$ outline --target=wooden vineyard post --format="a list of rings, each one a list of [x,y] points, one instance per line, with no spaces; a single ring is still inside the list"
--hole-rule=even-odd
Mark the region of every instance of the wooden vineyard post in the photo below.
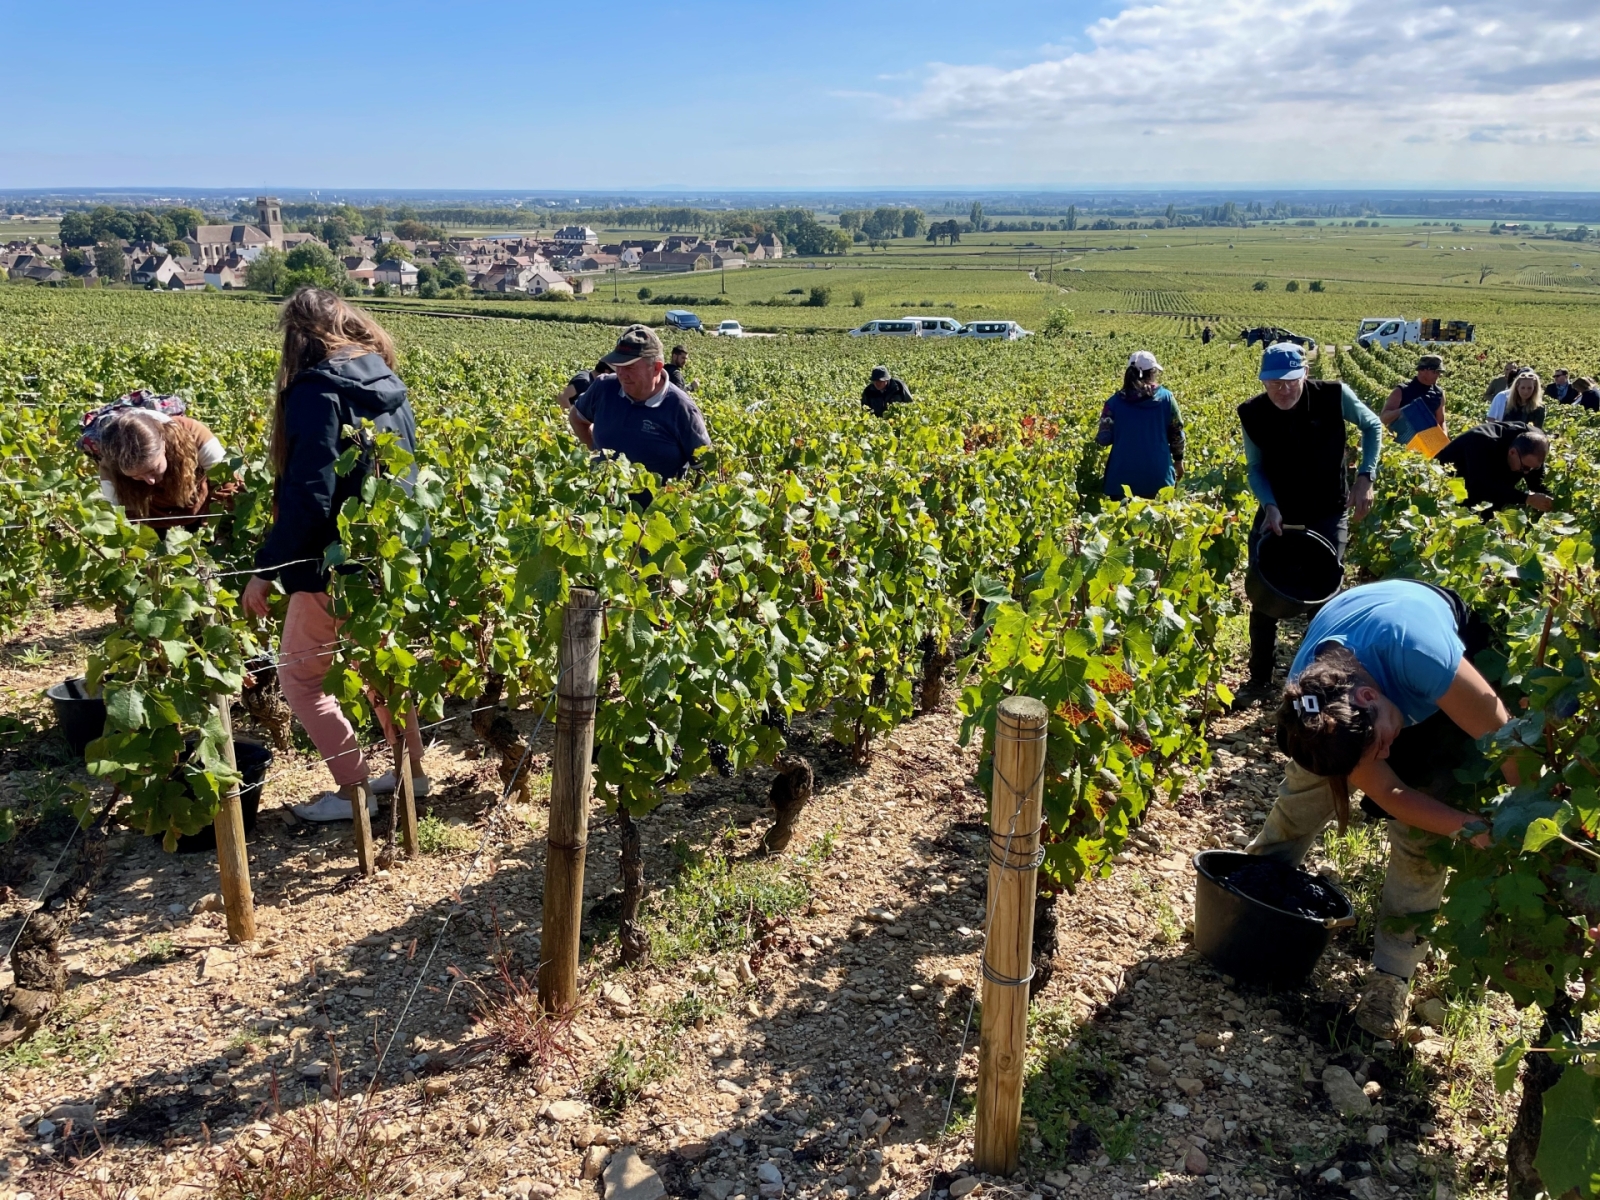
[[[402,845],[406,858],[416,858],[420,853],[418,838],[418,822],[415,801],[407,732],[408,725],[397,725],[395,729],[398,741],[395,754],[396,786],[399,795],[398,816]],[[405,719],[408,723],[417,721],[417,713],[414,706]]]
[[[592,758],[602,612],[597,592],[573,588],[564,616],[558,663],[556,744],[553,759],[538,989],[541,1006],[548,1011],[564,1012],[576,1005],[585,859],[588,833],[588,809],[592,793]]]
[[[1030,980],[1032,973],[1032,945],[1048,712],[1043,702],[1027,697],[1008,697],[998,706],[994,755],[987,926],[982,970],[983,980],[974,1162],[979,1172],[1008,1177],[1017,1169]]]
[[[257,937],[239,787],[235,782],[228,789],[214,818],[221,890],[229,939],[236,943],[252,941]],[[231,722],[231,696],[218,696],[215,705],[224,734],[224,757],[229,767],[237,770]]]
[[[370,784],[363,784],[357,790],[357,795],[351,799],[354,845],[360,875],[372,876],[376,869],[376,859],[368,800],[371,795]]]

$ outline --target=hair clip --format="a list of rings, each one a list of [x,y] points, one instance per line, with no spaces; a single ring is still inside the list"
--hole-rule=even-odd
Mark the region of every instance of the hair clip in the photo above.
[[[1304,715],[1320,715],[1320,703],[1316,696],[1308,694],[1297,698],[1294,702],[1294,707]]]

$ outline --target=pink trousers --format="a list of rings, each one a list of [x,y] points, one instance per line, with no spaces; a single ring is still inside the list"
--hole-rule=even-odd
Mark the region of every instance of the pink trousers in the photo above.
[[[339,626],[331,613],[328,594],[299,592],[290,595],[279,655],[279,681],[287,703],[324,758],[338,787],[364,783],[369,779],[369,769],[352,726],[335,698],[324,692],[323,681],[331,663],[339,636]],[[414,714],[404,731],[414,773],[420,770],[423,749]],[[390,714],[382,705],[373,704],[391,748],[396,738]]]

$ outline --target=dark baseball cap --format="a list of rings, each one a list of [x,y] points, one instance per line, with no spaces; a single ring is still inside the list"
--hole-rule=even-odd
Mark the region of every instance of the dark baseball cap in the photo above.
[[[870,373],[870,381],[881,381],[888,380],[891,376],[890,372],[886,366],[875,366]]]
[[[1416,371],[1432,371],[1443,372],[1445,366],[1441,355],[1427,354],[1418,358]]]
[[[603,363],[616,367],[630,364],[641,359],[664,360],[662,343],[655,331],[643,324],[635,324],[626,329],[617,342],[613,351],[601,359]]]

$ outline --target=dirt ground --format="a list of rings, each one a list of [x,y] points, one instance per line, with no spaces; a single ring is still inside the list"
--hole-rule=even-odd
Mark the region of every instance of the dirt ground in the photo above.
[[[315,1161],[360,1160],[372,1183],[328,1195],[611,1197],[696,1196],[719,1200],[785,1195],[940,1200],[976,1192],[1123,1200],[1158,1189],[1196,1196],[1445,1196],[1495,1184],[1506,1110],[1486,1083],[1496,1017],[1434,996],[1403,1045],[1376,1044],[1350,1022],[1371,930],[1340,932],[1305,988],[1276,993],[1234,984],[1188,949],[1196,850],[1244,842],[1270,806],[1281,764],[1262,709],[1218,721],[1212,770],[1187,778],[1179,802],[1154,808],[1112,874],[1058,900],[1059,947],[1032,1022],[1041,1069],[1028,1087],[1022,1170],[1009,1181],[970,1176],[972,1092],[977,1066],[976,1016],[968,1027],[984,923],[986,812],[949,688],[943,707],[896,730],[864,769],[819,732],[796,747],[815,767],[817,788],[783,860],[759,858],[771,770],[700,781],[642,822],[652,926],[673,958],[626,971],[617,962],[618,828],[596,807],[588,850],[584,1004],[571,1021],[530,1029],[504,984],[537,971],[550,724],[533,737],[534,803],[483,836],[501,788],[464,719],[434,729],[426,758],[437,851],[360,880],[347,826],[303,826],[286,808],[327,786],[313,754],[277,755],[248,848],[261,937],[245,948],[226,942],[214,854],[169,855],[148,838],[117,834],[108,878],[65,949],[72,977],[66,1002],[32,1041],[0,1057],[0,1198],[286,1196],[266,1185]],[[40,614],[0,647],[0,802],[19,810],[89,780],[52,727],[41,689],[80,671],[99,618],[71,610]],[[59,819],[10,848],[0,926],[6,946],[46,885],[70,827]],[[1311,867],[1346,872],[1351,890],[1374,887],[1371,835],[1314,853]],[[1358,1092],[1344,1117],[1332,1107],[1323,1072],[1344,1067]],[[540,724],[532,706],[511,716],[526,737]],[[500,997],[495,1020],[473,1021],[484,997]],[[714,920],[695,907],[696,896],[721,897]]]

